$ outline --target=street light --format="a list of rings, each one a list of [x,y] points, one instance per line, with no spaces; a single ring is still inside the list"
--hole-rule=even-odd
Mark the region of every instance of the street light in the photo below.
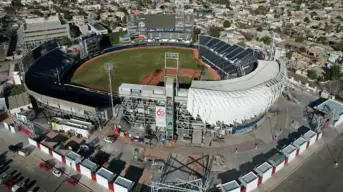
[[[110,96],[111,101],[112,113],[112,117],[113,117],[115,113],[114,109],[113,96],[112,86],[111,77],[112,76],[114,72],[113,65],[112,63],[105,63],[104,67],[107,73],[109,78],[109,82]]]

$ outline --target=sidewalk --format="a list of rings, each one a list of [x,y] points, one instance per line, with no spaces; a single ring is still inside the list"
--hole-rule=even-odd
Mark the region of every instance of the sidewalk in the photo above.
[[[253,192],[268,192],[272,191],[276,187],[283,181],[286,179],[294,172],[300,167],[317,152],[324,147],[325,147],[325,143],[322,138],[310,147],[288,164],[282,169],[270,178],[264,184],[260,185],[257,189],[253,190]]]

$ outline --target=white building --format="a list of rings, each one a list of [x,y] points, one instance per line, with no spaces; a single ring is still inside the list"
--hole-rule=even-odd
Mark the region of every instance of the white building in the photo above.
[[[35,18],[25,19],[24,22],[20,26],[17,33],[18,33],[18,41],[19,45],[24,46],[29,50],[37,46],[46,41],[54,39],[66,37],[70,38],[70,33],[69,24],[62,21],[57,17],[59,16],[50,16],[52,17],[44,18],[45,17]]]
[[[68,119],[56,118],[56,120],[52,122],[51,123],[53,129],[60,131],[68,132],[72,132],[77,135],[79,135],[83,137],[88,138],[90,134],[91,134],[95,127],[92,123],[75,119]]]
[[[88,23],[88,25],[90,28],[91,32],[95,33],[97,35],[101,35],[108,34],[108,30],[100,24],[96,22],[92,22],[94,23]]]

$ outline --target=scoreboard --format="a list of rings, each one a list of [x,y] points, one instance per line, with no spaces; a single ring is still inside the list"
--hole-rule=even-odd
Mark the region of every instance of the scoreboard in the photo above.
[[[155,14],[153,15],[129,15],[127,18],[128,30],[129,34],[144,34],[148,32],[183,32],[183,33],[187,32],[191,33],[193,28],[194,22],[194,16],[190,14]]]

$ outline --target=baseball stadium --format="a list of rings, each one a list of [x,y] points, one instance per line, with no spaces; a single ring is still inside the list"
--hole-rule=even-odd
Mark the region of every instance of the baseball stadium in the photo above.
[[[250,132],[263,122],[265,113],[281,94],[285,86],[287,75],[285,66],[275,61],[264,60],[264,56],[260,51],[225,42],[217,38],[205,35],[199,35],[197,43],[192,40],[194,19],[191,15],[175,16],[156,15],[152,16],[143,16],[129,15],[128,20],[128,33],[134,41],[128,44],[114,46],[99,51],[85,58],[80,58],[63,50],[56,41],[48,41],[33,50],[23,58],[22,66],[24,73],[24,82],[28,93],[36,99],[39,105],[51,110],[55,110],[63,113],[92,121],[101,127],[113,116],[121,116],[121,127],[133,135],[143,137],[148,133],[163,133],[168,139],[183,138],[191,138],[193,143],[201,143],[203,131],[213,131],[223,134],[242,134]],[[156,17],[168,17],[162,25],[157,27]],[[110,73],[104,69],[105,63],[110,63],[113,67]],[[109,96],[110,78],[114,97]],[[111,99],[116,106],[114,115],[111,107]]]

